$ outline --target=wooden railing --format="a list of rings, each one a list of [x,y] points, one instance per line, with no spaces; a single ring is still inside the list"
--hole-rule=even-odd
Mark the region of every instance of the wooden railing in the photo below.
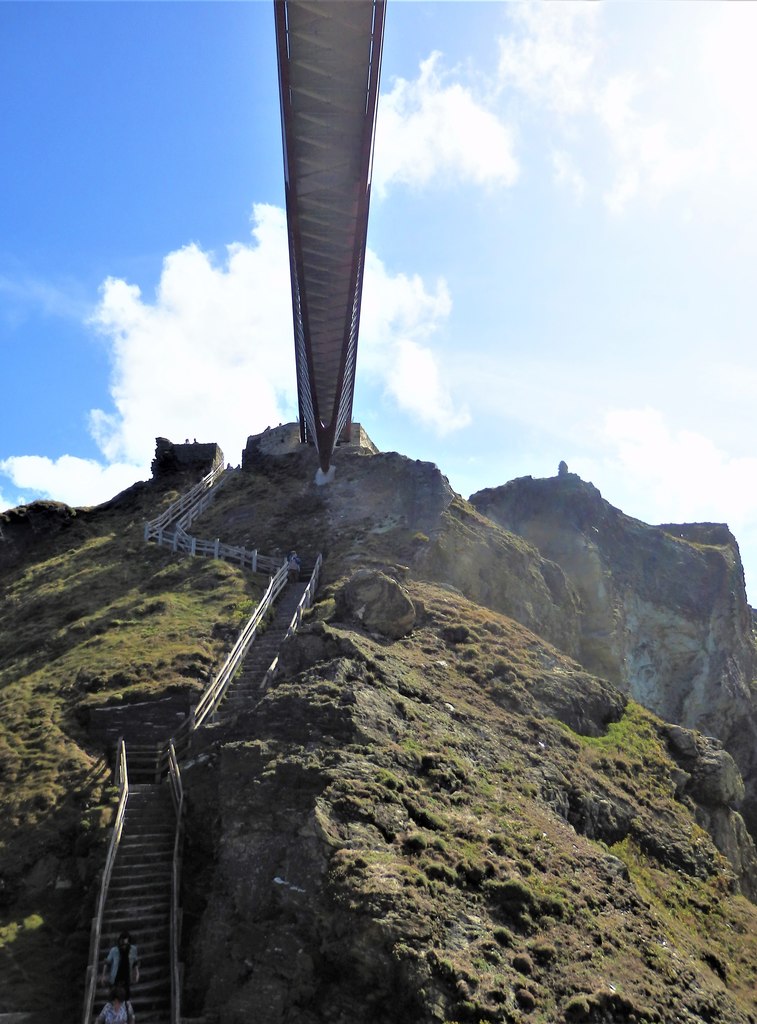
[[[169,547],[176,553],[185,553],[194,556],[218,558],[239,564],[241,568],[248,568],[255,572],[272,574],[278,571],[282,557],[258,553],[257,549],[248,550],[245,546],[224,545],[219,539],[207,540],[190,535],[186,528],[206,510],[215,498],[219,489],[230,477],[230,472],[224,473],[222,465],[212,471],[189,491],[170,506],[157,518],[144,524],[144,541],[155,541],[158,545]]]
[[[280,593],[287,583],[287,563],[283,562],[270,580],[269,585],[254,612],[242,629],[238,638],[218,673],[206,688],[190,716],[182,723],[166,745],[158,761],[158,773],[162,776],[168,769],[168,749],[171,744],[182,756],[186,751],[192,733],[211,717],[219,706],[234,675],[244,658],[269,610]]]
[[[119,742],[115,772],[116,782],[120,789],[119,801],[102,876],[96,914],[92,921],[90,940],[89,958],[86,978],[83,1017],[83,1024],[91,1024],[93,1014],[100,955],[100,946],[103,915],[111,876],[122,832],[129,792],[129,788],[125,744],[122,738]]]
[[[308,608],[312,606],[318,585],[322,563],[322,555],[319,553],[308,584],[293,615],[284,638],[285,640],[295,633],[301,624],[303,612]],[[261,690],[266,690],[278,670],[278,652],[265,674],[261,684]]]
[[[179,953],[181,946],[181,926],[180,893],[184,795],[180,769],[173,743],[169,743],[168,756],[168,774],[176,817],[176,825],[172,865],[171,906],[170,915],[170,970],[171,992],[171,1024],[180,1024],[181,1016],[182,966],[179,961]]]
[[[157,535],[171,523],[193,507],[204,494],[212,489],[224,475],[224,465],[220,463],[189,490],[167,508],[162,514],[152,521],[145,523],[144,534],[145,541],[157,539]]]

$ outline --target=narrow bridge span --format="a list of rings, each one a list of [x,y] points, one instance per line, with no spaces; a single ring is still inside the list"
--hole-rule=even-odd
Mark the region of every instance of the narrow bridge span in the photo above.
[[[386,0],[275,0],[276,37],[282,121],[286,199],[301,440],[316,444],[322,474],[328,473],[334,447],[339,440],[349,438],[352,410],[370,193],[371,171]]]

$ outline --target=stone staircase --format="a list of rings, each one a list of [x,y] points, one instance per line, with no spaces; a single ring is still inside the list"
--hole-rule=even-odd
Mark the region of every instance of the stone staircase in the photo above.
[[[260,687],[265,673],[278,653],[292,618],[306,588],[309,575],[303,572],[307,582],[292,583],[288,585],[274,607],[275,614],[262,634],[256,637],[246,655],[242,665],[234,677],[216,714],[216,719],[221,721],[238,713],[260,696]]]
[[[94,1012],[96,1017],[108,997],[109,985],[100,983],[103,961],[121,931],[128,930],[138,948],[140,966],[138,983],[132,985],[131,1000],[139,1024],[169,1024],[171,1016],[170,965],[170,905],[172,862],[176,822],[169,781],[156,782],[159,750],[187,715],[184,706],[172,700],[153,702],[151,715],[146,705],[127,706],[104,713],[97,725],[102,742],[113,749],[121,736],[126,741],[129,794],[124,825],[105,905]],[[232,717],[259,698],[263,677],[277,655],[313,569],[303,567],[304,582],[289,583],[274,606],[274,616],[260,635],[256,637],[214,717],[217,721]]]
[[[102,965],[109,949],[116,944],[119,933],[128,929],[139,953],[139,981],[131,987],[131,1000],[139,1024],[170,1024],[170,967],[169,934],[171,879],[175,826],[175,817],[169,784],[130,783],[125,821],[112,875],[104,912],[95,1011],[99,1012],[108,997],[109,985],[100,983]],[[155,751],[152,747],[152,774],[155,774]],[[130,752],[127,747],[127,764]]]

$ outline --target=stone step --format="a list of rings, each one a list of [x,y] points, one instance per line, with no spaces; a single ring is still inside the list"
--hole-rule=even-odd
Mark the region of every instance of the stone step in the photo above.
[[[155,853],[160,850],[172,852],[174,844],[174,833],[170,832],[160,833],[147,832],[143,834],[131,835],[121,838],[119,845],[119,849],[131,852],[146,848]]]
[[[170,905],[167,903],[159,906],[146,906],[138,904],[123,904],[109,910],[104,914],[103,923],[108,930],[129,930],[136,924],[142,932],[151,931],[157,932],[163,929],[167,929],[170,916]]]

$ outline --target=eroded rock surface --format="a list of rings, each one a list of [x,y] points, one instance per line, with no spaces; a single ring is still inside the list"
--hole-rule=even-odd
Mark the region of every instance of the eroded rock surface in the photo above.
[[[750,689],[756,665],[750,613],[737,543],[725,525],[713,524],[650,526],[628,516],[606,502],[595,487],[569,472],[547,479],[524,478],[472,495],[471,502],[485,515],[534,544],[544,557],[558,563],[581,598],[579,660],[592,672],[603,675],[666,720],[719,737],[736,761],[747,785],[743,812],[753,833],[757,827],[757,718]]]
[[[336,597],[337,610],[348,621],[356,621],[370,632],[375,632],[392,639],[398,639],[412,630],[416,617],[414,605],[404,590],[397,582],[381,572],[370,570],[358,570],[338,591]]]

